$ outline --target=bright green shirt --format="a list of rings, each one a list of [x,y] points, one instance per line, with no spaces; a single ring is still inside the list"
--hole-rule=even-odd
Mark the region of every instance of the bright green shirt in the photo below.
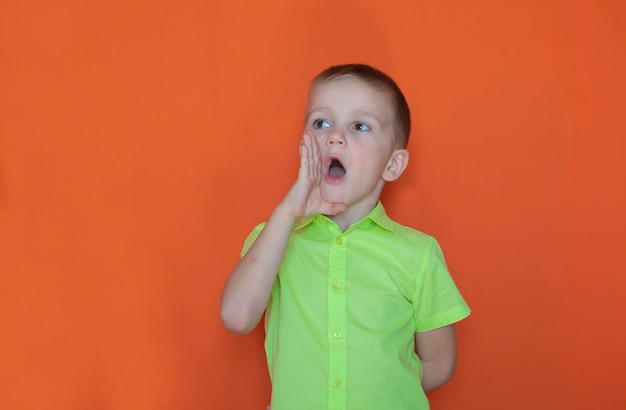
[[[468,316],[470,311],[455,285],[446,267],[441,250],[434,238],[392,221],[379,202],[368,215],[344,232],[330,219],[321,215],[302,219],[294,226],[272,291],[265,318],[266,336],[265,346],[272,385],[272,410],[369,410],[429,409],[428,400],[421,387],[422,366],[415,350],[414,334],[449,325]],[[248,236],[243,252],[247,251],[263,228],[262,223]]]

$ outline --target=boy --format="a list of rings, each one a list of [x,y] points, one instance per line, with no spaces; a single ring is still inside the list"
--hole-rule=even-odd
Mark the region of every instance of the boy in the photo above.
[[[446,383],[454,373],[456,360],[456,338],[453,324],[471,313],[448,273],[440,248],[432,237],[396,223],[388,218],[379,200],[384,184],[398,179],[408,165],[409,155],[406,146],[410,129],[410,113],[404,97],[392,78],[369,66],[356,64],[330,67],[315,78],[310,87],[305,116],[304,136],[300,144],[300,166],[297,180],[266,223],[258,226],[247,239],[241,260],[229,276],[222,295],[221,314],[225,326],[232,331],[244,334],[253,330],[266,310],[266,352],[272,384],[271,410],[370,409],[429,409],[425,393]]]

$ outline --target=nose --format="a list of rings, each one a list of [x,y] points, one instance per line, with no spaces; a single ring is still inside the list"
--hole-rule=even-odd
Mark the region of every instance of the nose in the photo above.
[[[345,137],[344,133],[341,129],[337,128],[335,129],[334,129],[328,134],[327,145],[344,145],[346,141],[345,142]]]

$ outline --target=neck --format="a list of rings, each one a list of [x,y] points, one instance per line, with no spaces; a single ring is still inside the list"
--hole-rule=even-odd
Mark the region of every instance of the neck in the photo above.
[[[363,219],[378,203],[378,199],[372,203],[355,205],[350,207],[344,211],[338,214],[334,215],[329,215],[328,218],[334,221],[339,227],[342,232],[346,232],[353,224]]]

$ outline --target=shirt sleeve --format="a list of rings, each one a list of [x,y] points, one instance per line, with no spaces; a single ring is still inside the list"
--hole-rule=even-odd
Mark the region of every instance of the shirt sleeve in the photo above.
[[[423,332],[449,325],[461,320],[469,315],[471,311],[456,286],[447,268],[441,248],[435,239],[431,237],[426,247],[423,262],[416,278],[416,289],[413,299],[413,303],[416,332]]]
[[[245,255],[256,240],[265,226],[265,222],[256,226],[246,239],[240,255],[243,259],[244,254]]]

